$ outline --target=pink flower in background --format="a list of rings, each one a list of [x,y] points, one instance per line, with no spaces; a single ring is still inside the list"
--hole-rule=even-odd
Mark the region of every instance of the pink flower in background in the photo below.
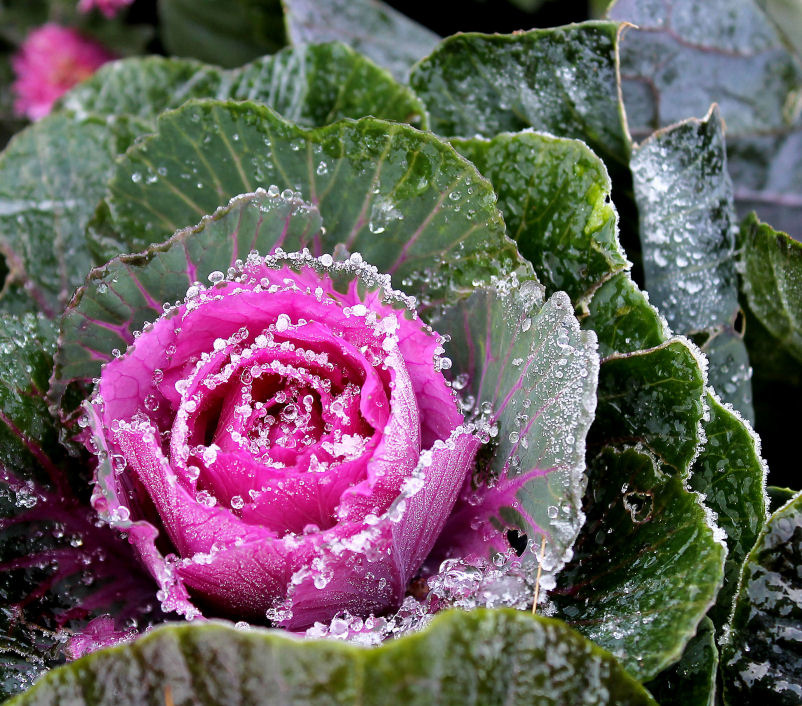
[[[89,12],[94,9],[98,10],[107,18],[111,18],[115,16],[119,10],[132,4],[133,0],[80,0],[78,6],[78,10],[85,13]]]
[[[12,60],[12,64],[16,77],[12,87],[15,97],[14,107],[16,112],[36,121],[48,114],[57,99],[76,84],[92,75],[99,66],[117,57],[99,43],[82,35],[75,30],[51,23],[44,25],[30,33]]]
[[[356,615],[379,614],[400,606],[409,583],[433,547],[470,472],[480,440],[464,423],[453,393],[440,371],[441,339],[409,311],[415,302],[395,299],[384,283],[367,291],[361,265],[323,263],[338,273],[339,286],[309,264],[298,271],[253,257],[232,282],[211,274],[214,287],[191,286],[185,301],[145,328],[125,354],[105,365],[89,411],[94,435],[90,445],[100,459],[93,502],[100,515],[125,532],[158,584],[163,609],[193,617],[203,613],[244,620],[270,620],[289,629],[302,629],[346,610]]]

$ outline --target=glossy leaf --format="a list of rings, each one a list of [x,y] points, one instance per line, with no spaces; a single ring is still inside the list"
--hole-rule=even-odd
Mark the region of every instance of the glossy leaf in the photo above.
[[[600,371],[596,420],[591,432],[591,440],[596,443],[644,443],[666,464],[684,476],[688,471],[701,441],[700,424],[704,411],[703,395],[705,380],[703,369],[704,364],[697,351],[686,340],[674,338],[654,348],[633,353],[612,355],[603,362]]]
[[[799,361],[802,361],[802,245],[784,233],[775,230],[752,215],[746,219],[742,226],[740,238],[742,286],[746,301],[751,311],[773,338],[773,345],[780,347]]]
[[[680,660],[646,684],[649,690],[663,706],[714,706],[717,692],[716,681],[719,662],[719,655],[715,640],[715,628],[709,618],[704,618],[700,624],[696,634],[688,643]]]
[[[642,292],[627,273],[619,273],[600,286],[587,306],[588,314],[581,319],[583,328],[595,330],[598,336],[600,355],[604,358],[617,353],[625,354],[657,346],[666,341],[670,335],[670,331],[665,320],[649,302],[648,294]]]
[[[559,622],[508,610],[478,610],[467,613],[452,612],[438,616],[426,631],[369,650],[335,642],[296,641],[281,633],[256,629],[245,631],[220,623],[163,626],[129,646],[99,652],[73,665],[52,672],[34,688],[11,703],[17,706],[53,703],[56,699],[82,706],[177,703],[214,704],[272,704],[277,703],[314,705],[356,703],[367,706],[391,703],[493,706],[504,704],[556,704],[584,702],[603,704],[654,704],[648,693],[607,654]]]
[[[412,65],[432,51],[439,39],[437,35],[379,0],[282,0],[288,37],[291,43],[297,46],[336,40],[345,42],[357,51],[389,70],[397,80],[406,82]]]
[[[320,209],[326,228],[326,240],[309,244],[313,254],[332,253],[335,247],[360,254],[425,305],[431,297],[441,296],[449,287],[468,286],[519,266],[515,245],[506,237],[492,189],[471,164],[438,139],[403,125],[367,118],[354,122],[341,122],[315,130],[305,130],[286,122],[268,108],[251,103],[196,101],[160,117],[157,134],[139,143],[119,161],[108,188],[111,231],[121,234],[116,252],[137,251],[198,220],[235,195],[276,184],[280,190],[295,190]]]
[[[89,255],[84,245],[84,229],[98,201],[103,195],[113,158],[128,145],[129,140],[102,120],[90,117],[77,119],[62,115],[54,115],[46,118],[17,135],[0,155],[0,250],[10,270],[0,301],[0,307],[8,297],[15,309],[40,310],[53,317],[61,310],[91,265]]]
[[[802,635],[799,628],[802,618],[802,577],[799,572],[802,561],[802,494],[797,493],[788,503],[772,515],[744,565],[729,638],[722,650],[725,701],[730,704],[767,702],[779,704],[798,704],[802,696]]]
[[[726,624],[730,614],[740,571],[746,556],[753,546],[765,522],[767,510],[765,479],[768,469],[760,455],[760,441],[746,422],[734,411],[721,403],[715,394],[708,390],[706,400],[709,410],[709,418],[704,420],[703,425],[706,441],[693,465],[688,487],[704,496],[704,503],[717,514],[717,523],[726,534],[728,553],[725,566],[725,583],[718,596],[716,605],[709,614],[719,631]]]
[[[629,155],[629,140],[618,95],[617,72],[617,23],[586,22],[559,28],[527,31],[509,35],[459,34],[444,40],[431,55],[415,66],[409,82],[430,110],[433,131],[446,136],[492,136],[505,131],[516,131],[531,127],[565,137],[582,139],[603,158],[626,165]]]
[[[208,62],[229,67],[238,66],[259,56],[275,52],[285,44],[285,40],[280,0],[254,2],[250,0],[235,0],[222,4],[209,0],[158,0],[159,22],[162,41],[170,54],[198,59]]]
[[[549,294],[559,290],[567,292],[576,307],[604,282],[629,266],[617,240],[617,215],[610,201],[611,182],[603,162],[582,142],[527,131],[500,135],[488,140],[477,138],[451,141],[457,150],[473,162],[494,187],[510,235],[517,243],[521,254],[532,263],[539,279],[546,287]]]
[[[665,316],[674,331],[685,334],[703,333],[718,340],[711,348],[719,358],[730,357],[729,366],[714,365],[710,368],[711,382],[725,400],[731,403],[750,419],[754,417],[751,402],[750,370],[747,353],[740,336],[734,334],[733,324],[739,312],[735,257],[735,215],[732,197],[732,185],[726,170],[723,129],[717,110],[713,109],[704,120],[689,120],[659,131],[634,149],[631,164],[636,202],[638,207],[645,283],[651,300]],[[722,345],[726,339],[728,351]]]
[[[178,107],[191,98],[209,98],[256,101],[268,105],[292,122],[310,127],[323,125],[345,117],[357,118],[368,115],[401,122],[423,123],[424,107],[407,87],[397,83],[383,70],[345,45],[333,43],[284,49],[273,55],[260,58],[244,66],[227,71],[195,61],[152,56],[125,60],[106,65],[90,78],[68,93],[60,102],[62,107],[79,115],[86,113],[105,115],[124,113],[137,116],[153,126],[160,112]]]
[[[684,488],[679,476],[662,471],[655,457],[643,450],[631,448],[620,451],[607,447],[589,464],[589,491],[586,505],[588,518],[575,547],[574,559],[559,577],[557,591],[551,594],[561,617],[589,638],[614,654],[630,673],[642,680],[650,679],[679,658],[714,599],[723,579],[723,564],[726,551],[697,496]]]
[[[798,90],[802,82],[802,67],[786,40],[787,25],[778,23],[764,0],[717,0],[701,4],[692,0],[661,0],[649,4],[633,0],[617,0],[609,12],[611,19],[629,21],[640,29],[627,32],[621,43],[622,86],[630,128],[637,139],[660,127],[670,125],[691,116],[703,116],[712,102],[717,102],[727,126],[728,157],[735,186],[736,204],[741,216],[754,209],[773,223],[799,236],[798,226],[802,212],[802,168],[797,158],[802,142],[802,127],[798,115]]]
[[[521,284],[500,281],[495,287],[478,288],[472,295],[445,309],[444,314],[428,316],[435,330],[452,338],[449,350],[454,370],[461,374],[458,385],[464,400],[477,409],[490,408],[490,420],[498,429],[487,464],[498,493],[511,488],[509,500],[494,510],[494,519],[499,525],[513,528],[526,535],[536,548],[545,536],[545,550],[538,560],[549,571],[557,571],[564,564],[583,521],[581,506],[586,483],[585,468],[585,439],[593,417],[598,370],[595,333],[580,330],[568,297],[560,291],[545,302],[542,288],[530,279]],[[487,542],[484,551],[490,553],[494,548]]]

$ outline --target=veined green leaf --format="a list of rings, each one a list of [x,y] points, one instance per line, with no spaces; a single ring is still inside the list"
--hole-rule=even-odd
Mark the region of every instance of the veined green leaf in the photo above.
[[[11,702],[14,706],[68,702],[81,706],[161,704],[167,699],[177,704],[276,704],[319,705],[360,703],[366,706],[404,703],[413,706],[436,703],[445,706],[488,706],[590,702],[601,704],[655,704],[650,695],[607,654],[560,622],[509,610],[477,610],[466,613],[452,612],[438,616],[427,630],[388,643],[379,648],[361,648],[334,642],[299,641],[276,632],[257,629],[241,630],[219,623],[167,625],[129,645],[96,653],[76,663],[51,672],[32,689]]]

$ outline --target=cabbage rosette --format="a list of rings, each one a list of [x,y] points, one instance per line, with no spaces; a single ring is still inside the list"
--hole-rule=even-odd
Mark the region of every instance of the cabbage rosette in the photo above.
[[[414,301],[390,290],[389,282],[357,256],[338,264],[329,256],[260,257],[255,252],[231,275],[210,273],[211,286],[192,285],[184,302],[147,326],[127,352],[105,365],[90,406],[95,446],[111,459],[112,475],[98,475],[93,504],[104,519],[127,528],[129,539],[159,584],[163,608],[194,617],[201,612],[251,620],[268,618],[285,627],[301,629],[346,610],[358,614],[381,613],[400,604],[409,581],[429,553],[451,511],[470,468],[480,440],[463,423],[453,391],[443,378],[442,339],[415,316]]]

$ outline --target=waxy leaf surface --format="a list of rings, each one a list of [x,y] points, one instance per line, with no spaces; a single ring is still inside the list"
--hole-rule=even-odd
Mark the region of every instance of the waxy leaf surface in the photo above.
[[[621,40],[621,69],[623,94],[632,135],[638,140],[659,127],[670,125],[690,117],[703,117],[713,102],[718,103],[727,126],[729,167],[735,186],[735,201],[741,216],[754,209],[775,225],[798,236],[802,209],[802,162],[797,158],[802,144],[802,126],[799,115],[799,89],[802,84],[802,65],[787,41],[788,25],[777,21],[778,15],[766,8],[773,4],[756,0],[713,0],[703,3],[692,0],[659,0],[647,3],[636,0],[617,0],[609,12],[611,19],[629,21],[638,27],[627,32]]]
[[[268,105],[292,122],[309,127],[324,125],[345,117],[356,118],[367,115],[400,122],[423,123],[425,112],[421,103],[408,88],[396,82],[382,69],[344,44],[332,43],[287,48],[229,71],[190,60],[152,56],[123,60],[106,65],[62,99],[60,106],[79,115],[86,113],[105,115],[124,113],[137,116],[153,125],[161,112],[178,107],[191,98],[209,98],[256,101]]]
[[[546,286],[547,292],[566,291],[576,307],[602,283],[629,265],[617,241],[617,215],[610,201],[611,182],[603,162],[582,142],[528,131],[501,135],[488,140],[478,138],[450,141],[458,151],[472,161],[493,185],[509,234],[517,243],[521,254],[532,263],[540,281]]]
[[[174,704],[286,704],[315,706],[359,703],[369,706],[387,704],[466,706],[584,703],[634,705],[655,703],[644,689],[606,653],[560,622],[510,610],[477,610],[466,613],[452,612],[439,616],[427,630],[369,650],[335,642],[298,641],[276,632],[255,629],[244,631],[219,623],[164,626],[128,646],[99,652],[77,663],[49,673],[37,686],[11,703],[18,706],[70,701],[77,706],[164,704],[165,694]]]
[[[729,620],[740,571],[746,556],[754,545],[766,519],[767,505],[765,490],[765,477],[768,470],[760,454],[760,442],[748,424],[734,411],[721,403],[720,399],[708,388],[706,399],[709,417],[702,422],[706,440],[693,464],[688,487],[704,496],[706,505],[716,513],[718,526],[725,532],[728,551],[725,567],[725,583],[717,598],[717,603],[709,614],[719,631]]]
[[[703,334],[717,364],[710,367],[710,382],[726,402],[730,402],[751,420],[754,416],[751,404],[750,368],[744,344],[732,327],[739,313],[735,250],[735,213],[732,198],[732,185],[726,170],[723,129],[718,112],[714,108],[703,121],[692,119],[658,132],[634,149],[631,164],[636,202],[638,207],[645,283],[651,300],[665,316],[673,331],[685,334]]]
[[[725,701],[730,704],[768,702],[779,704],[798,704],[802,696],[802,635],[799,627],[802,620],[802,494],[797,493],[786,505],[772,515],[744,565],[730,635],[722,651]]]
[[[575,547],[574,559],[559,577],[557,591],[551,594],[558,608],[558,615],[596,643],[611,651],[632,674],[643,680],[651,678],[679,658],[714,599],[723,579],[724,547],[708,523],[705,511],[697,495],[685,489],[678,475],[664,473],[653,455],[633,447],[620,451],[608,447],[590,462],[586,505],[588,518]]]
[[[120,236],[120,242],[108,241],[107,249],[133,253],[162,240],[178,229],[193,224],[233,196],[274,185],[283,190],[295,191],[318,208],[326,226],[326,240],[309,243],[312,254],[358,252],[381,272],[393,275],[394,283],[426,304],[430,298],[441,296],[451,287],[467,286],[520,266],[514,243],[507,239],[492,189],[472,165],[439,139],[404,125],[366,118],[356,122],[345,121],[311,131],[289,124],[265,106],[248,103],[198,101],[160,116],[157,134],[137,144],[118,163],[108,188],[109,232]]]
[[[662,706],[714,706],[717,692],[716,681],[719,662],[719,654],[715,639],[715,627],[709,618],[704,618],[700,624],[696,634],[688,643],[680,660],[645,685]]]
[[[542,288],[530,279],[515,287],[509,283],[479,288],[470,296],[427,317],[436,330],[451,337],[450,352],[454,372],[461,374],[461,395],[476,408],[488,407],[497,430],[485,471],[494,477],[496,492],[512,489],[511,497],[494,511],[494,520],[527,536],[536,550],[545,537],[544,551],[538,556],[542,567],[554,572],[562,566],[582,524],[581,504],[585,488],[585,439],[593,417],[598,370],[595,334],[579,329],[569,298],[561,292],[544,301]],[[491,552],[491,545],[486,543],[484,553]]]
[[[516,131],[530,127],[564,137],[582,139],[604,159],[627,164],[630,146],[617,89],[617,23],[586,22],[560,28],[528,31],[511,35],[459,34],[445,39],[433,53],[414,67],[410,83],[430,111],[432,129],[440,135],[468,137],[476,135],[492,137],[503,131]]]

